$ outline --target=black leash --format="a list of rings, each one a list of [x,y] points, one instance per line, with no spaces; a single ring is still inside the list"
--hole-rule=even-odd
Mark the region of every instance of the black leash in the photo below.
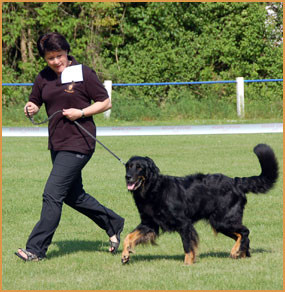
[[[126,164],[115,154],[109,149],[93,135],[81,125],[75,120],[76,121],[73,121],[76,125],[92,138],[96,141],[118,160],[124,165]],[[33,118],[29,114],[27,107],[26,108],[26,112],[28,117],[32,123],[32,124],[36,125],[40,125],[45,123],[52,119],[56,114],[61,113],[62,113],[62,110],[59,110],[55,112],[50,116],[48,118],[41,122],[35,122]]]
[[[126,164],[115,154],[102,143],[93,135],[81,125],[75,120],[76,121],[72,121],[87,134],[96,141],[102,146],[120,162],[124,165]]]
[[[28,117],[32,123],[32,124],[36,125],[40,125],[45,123],[52,119],[56,114],[61,113],[62,113],[62,110],[59,110],[55,112],[49,117],[44,120],[45,121],[39,122],[35,122],[33,118],[33,117],[30,116],[28,110],[26,106],[26,112]]]

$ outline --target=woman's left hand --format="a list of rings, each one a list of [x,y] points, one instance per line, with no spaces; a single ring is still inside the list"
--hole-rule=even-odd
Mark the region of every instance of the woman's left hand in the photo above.
[[[82,110],[73,108],[69,108],[71,109],[63,109],[63,115],[67,118],[72,121],[74,121],[82,117]]]
[[[103,112],[107,110],[112,108],[111,100],[112,99],[108,98],[101,102],[98,102],[100,101],[94,103],[91,105],[81,110],[82,109],[71,108],[67,109],[63,109],[63,115],[67,117],[69,120],[74,121],[82,117],[82,110],[84,110],[84,117],[89,117]]]

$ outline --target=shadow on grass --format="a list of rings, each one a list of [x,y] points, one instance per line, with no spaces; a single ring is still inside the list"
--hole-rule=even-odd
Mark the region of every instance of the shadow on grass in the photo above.
[[[212,257],[217,258],[228,258],[230,257],[230,253],[224,252],[209,252],[207,253],[203,253],[198,256],[201,258],[208,258]],[[270,252],[269,250],[261,249],[250,249],[251,256],[257,253],[266,253]]]
[[[184,261],[184,256],[183,252],[179,255],[139,255],[137,254],[131,255],[131,262],[147,261],[156,260],[167,260]],[[228,252],[207,252],[209,253],[204,253],[198,254],[197,258],[203,259],[206,258],[230,258],[230,253]],[[263,249],[252,249],[250,250],[252,255],[259,253],[267,253],[271,252],[271,251]]]
[[[63,241],[58,241],[51,243],[54,245],[59,249],[57,250],[52,251],[47,254],[48,259],[49,258],[53,258],[63,256],[69,254],[85,251],[88,252],[104,252],[109,253],[108,249],[109,245],[108,240],[107,242],[97,241],[75,240],[65,240]]]
[[[74,240],[68,240],[64,241],[57,241],[52,244],[58,247],[58,250],[52,251],[48,254],[48,258],[54,258],[70,254],[84,251],[89,252],[102,252],[109,253],[108,248],[110,243],[106,242],[98,241]],[[167,260],[184,261],[184,254],[182,249],[181,254],[177,255],[149,255],[135,254],[131,255],[131,262],[135,263],[136,262],[144,261],[161,260]],[[204,253],[198,254],[198,258],[202,259],[207,258],[229,258],[229,252],[208,252]],[[268,253],[271,251],[263,249],[259,248],[260,249],[250,249],[252,255],[259,253]],[[119,254],[123,251],[120,247],[117,253]]]

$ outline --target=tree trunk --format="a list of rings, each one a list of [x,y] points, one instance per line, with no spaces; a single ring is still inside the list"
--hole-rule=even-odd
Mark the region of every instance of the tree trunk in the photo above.
[[[24,29],[22,29],[21,32],[21,40],[20,44],[21,54],[22,61],[23,63],[27,63],[28,59],[27,58],[27,41]]]
[[[33,47],[31,32],[31,30],[29,27],[28,32],[28,56],[30,61],[33,61],[34,60]]]

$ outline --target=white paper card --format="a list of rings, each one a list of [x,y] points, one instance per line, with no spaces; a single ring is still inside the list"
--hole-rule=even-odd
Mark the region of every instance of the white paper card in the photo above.
[[[62,84],[74,82],[78,82],[83,81],[82,64],[78,64],[80,65],[75,65],[66,67],[62,73],[61,76],[61,80]]]

